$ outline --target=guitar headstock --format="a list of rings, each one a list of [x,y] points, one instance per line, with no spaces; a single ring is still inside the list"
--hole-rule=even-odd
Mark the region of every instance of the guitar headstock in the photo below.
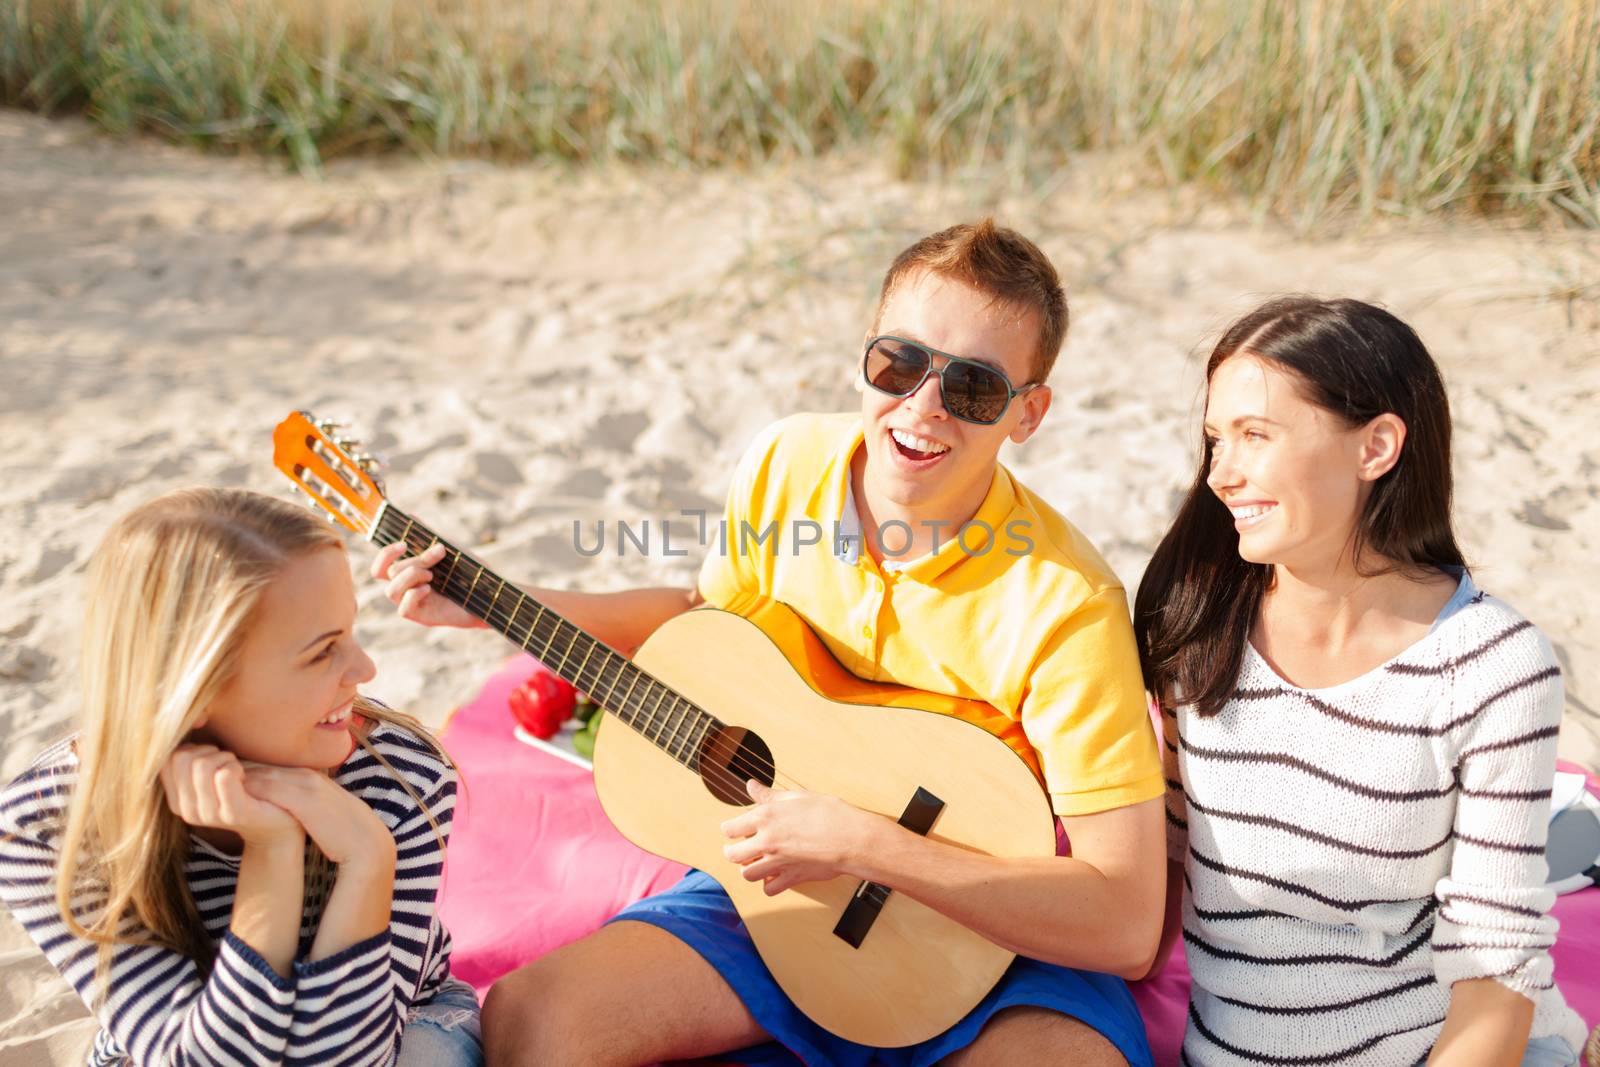
[[[334,521],[363,536],[368,536],[385,499],[378,462],[363,450],[359,441],[346,435],[341,424],[313,417],[309,412],[297,411],[285,418],[274,430],[274,465]]]

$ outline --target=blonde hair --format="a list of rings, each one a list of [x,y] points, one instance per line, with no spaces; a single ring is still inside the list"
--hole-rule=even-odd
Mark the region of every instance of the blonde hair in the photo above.
[[[110,528],[89,563],[82,654],[83,707],[75,745],[80,769],[69,804],[57,871],[56,900],[63,921],[73,934],[100,945],[99,971],[103,979],[115,944],[155,944],[181,951],[208,972],[215,953],[184,877],[190,828],[168,807],[160,771],[231,677],[262,592],[288,562],[312,550],[343,547],[339,534],[308,510],[258,493],[224,489],[185,489],[166,494],[134,509]],[[357,713],[413,731],[443,757],[437,742],[414,719],[358,697]],[[331,876],[329,863],[312,849],[305,875],[308,906],[319,908]],[[357,730],[357,742],[383,764],[421,807],[415,791]]]

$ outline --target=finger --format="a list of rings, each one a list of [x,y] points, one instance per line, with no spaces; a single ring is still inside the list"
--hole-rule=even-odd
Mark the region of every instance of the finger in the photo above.
[[[213,826],[217,824],[218,814],[215,802],[214,767],[202,761],[197,761],[193,766],[192,771],[188,778],[189,790],[186,797],[189,813],[188,819],[198,825]]]
[[[782,863],[777,858],[768,856],[761,858],[742,868],[742,876],[748,881],[763,881],[781,873]]]
[[[249,802],[243,787],[243,769],[235,764],[226,764],[219,768],[214,777],[218,812],[225,825],[238,827],[243,821]]]
[[[799,880],[786,875],[778,875],[765,880],[763,887],[765,894],[770,897],[775,896],[797,884]]]
[[[196,810],[193,777],[193,767],[199,756],[195,750],[201,746],[183,746],[175,752],[163,769],[164,784],[168,786],[169,807],[186,823],[194,824],[198,817]]]
[[[175,773],[173,760],[169,759],[167,763],[163,765],[160,775],[164,793],[170,810],[181,819],[185,818],[181,790],[178,783],[180,779]]]
[[[747,838],[756,833],[759,828],[759,815],[754,812],[747,812],[726,820],[720,825],[720,829],[724,836],[730,838]]]
[[[763,850],[755,837],[750,837],[725,845],[723,850],[726,859],[731,862],[743,865],[759,858],[763,855]]]
[[[431,580],[432,572],[428,569],[408,561],[394,569],[385,590],[386,597],[398,604],[406,593],[416,587],[426,587]]]
[[[419,619],[425,601],[431,596],[432,590],[425,582],[409,590],[396,601],[401,617],[411,620]]]
[[[749,779],[746,784],[747,793],[759,804],[775,796],[774,791],[756,779]]]
[[[217,775],[231,762],[231,754],[216,752],[194,759],[190,779],[194,788],[193,797],[195,815],[203,825],[220,825],[221,815],[217,795]]]
[[[382,548],[374,559],[370,569],[371,576],[376,579],[386,580],[390,577],[389,572],[390,567],[406,552],[407,546],[402,542],[397,542]]]
[[[323,775],[305,768],[269,767],[246,775],[246,783],[252,794],[285,808],[303,822],[308,817],[314,815],[318,805],[327,803],[320,787],[321,782],[331,784],[332,780]],[[252,777],[260,784],[250,788]]]

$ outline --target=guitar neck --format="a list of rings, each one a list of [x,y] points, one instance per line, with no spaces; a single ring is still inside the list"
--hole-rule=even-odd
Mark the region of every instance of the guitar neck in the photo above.
[[[437,544],[445,546],[445,558],[434,567],[430,587],[498,631],[685,767],[697,772],[702,742],[721,725],[714,717],[634,665],[628,659],[544,605],[386,500],[368,536],[379,547],[402,541],[413,556]]]

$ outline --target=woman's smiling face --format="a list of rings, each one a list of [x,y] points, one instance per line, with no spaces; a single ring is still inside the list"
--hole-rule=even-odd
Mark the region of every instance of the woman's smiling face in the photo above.
[[[283,766],[332,768],[348,757],[355,743],[350,731],[357,725],[351,707],[358,686],[374,677],[374,665],[354,637],[355,598],[352,579],[344,550],[322,547],[291,559],[262,592],[242,647],[237,668],[207,712],[196,737],[229,750],[241,759]]]
[[[1209,381],[1204,430],[1210,451],[1209,487],[1233,515],[1241,557],[1255,563],[1315,567],[1335,564],[1350,546],[1373,479],[1370,434],[1306,399],[1296,378],[1262,359],[1243,351],[1219,365]]]

